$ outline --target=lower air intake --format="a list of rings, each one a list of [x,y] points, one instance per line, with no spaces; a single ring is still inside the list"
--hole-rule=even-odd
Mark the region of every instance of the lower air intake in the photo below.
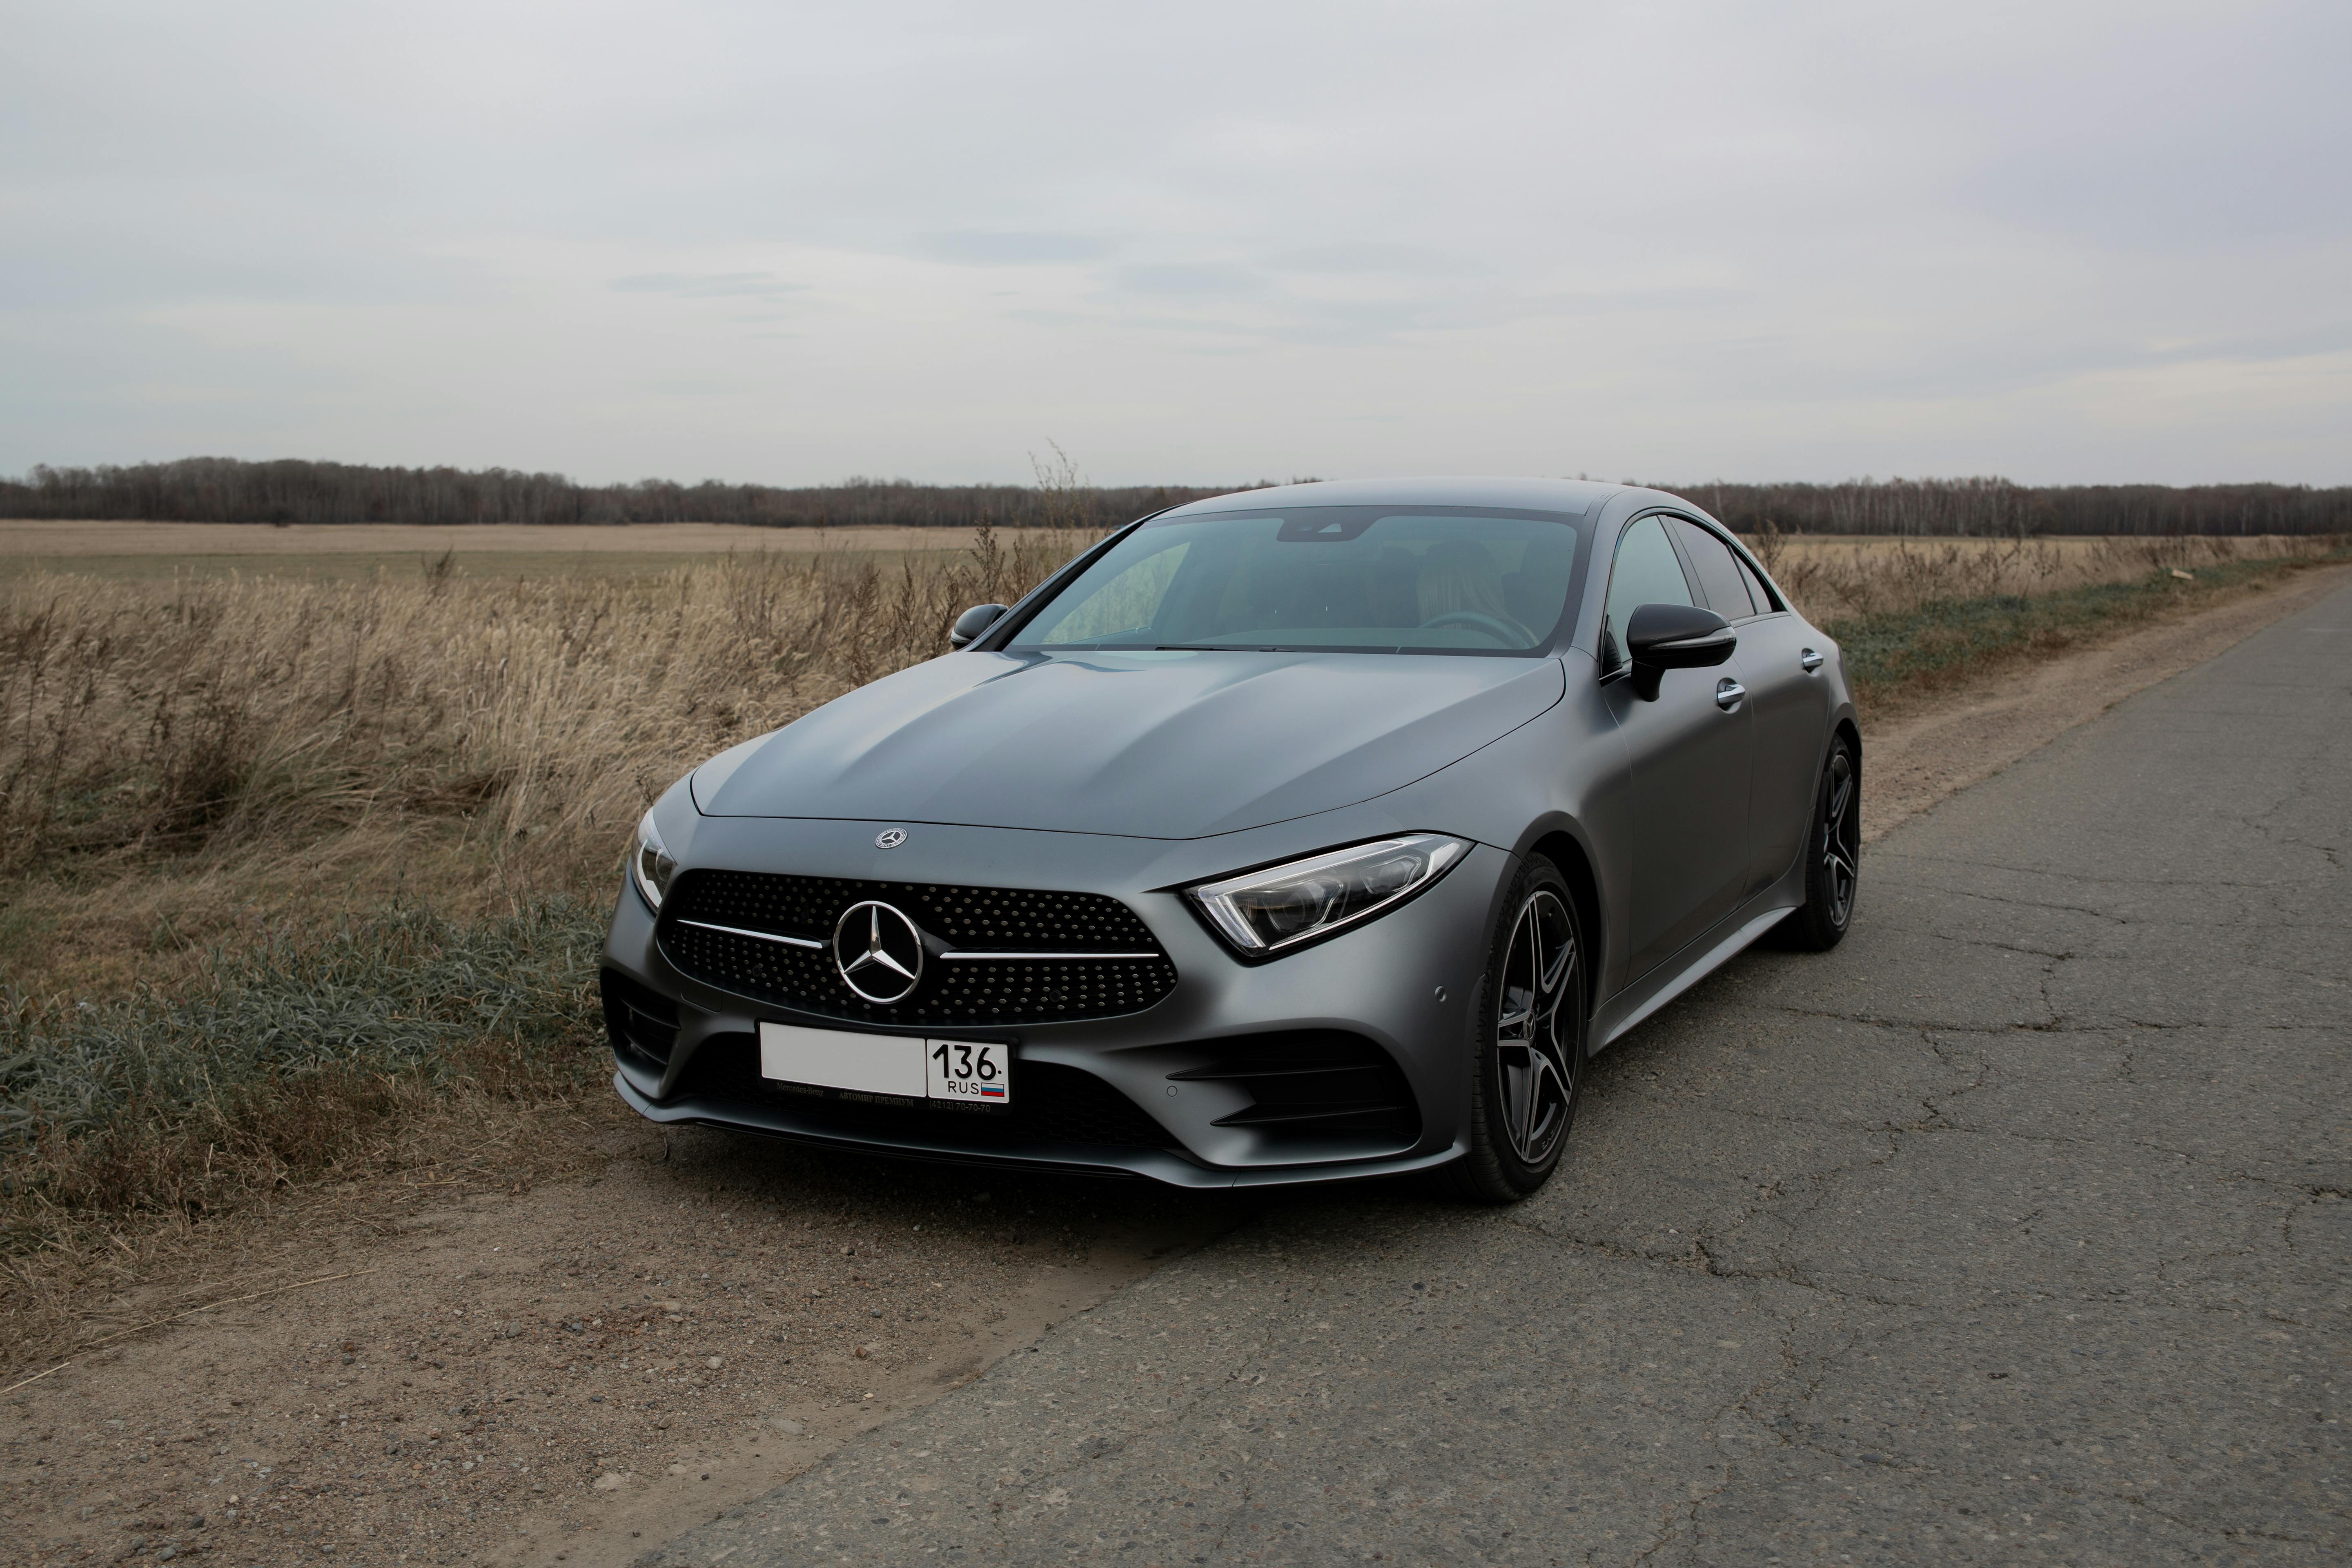
[[[1218,1119],[1215,1125],[1247,1127],[1302,1140],[1374,1137],[1407,1144],[1419,1137],[1422,1118],[1406,1079],[1384,1050],[1366,1038],[1341,1031],[1313,1030],[1246,1037],[1215,1043],[1221,1057],[1211,1064],[1169,1075],[1173,1081],[1223,1081],[1245,1090],[1255,1103]]]
[[[657,1066],[667,1065],[680,1028],[677,1004],[625,974],[610,968],[600,970],[600,989],[609,1040],[616,1055],[632,1055]]]

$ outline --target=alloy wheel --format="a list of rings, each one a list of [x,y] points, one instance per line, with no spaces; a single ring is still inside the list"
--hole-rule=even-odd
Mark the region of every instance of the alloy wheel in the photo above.
[[[1577,994],[1577,952],[1573,923],[1562,900],[1548,888],[1530,894],[1516,918],[1503,972],[1496,1044],[1504,1131],[1519,1162],[1538,1168],[1552,1155],[1568,1127],[1576,1094],[1581,1042],[1573,1011],[1563,1039],[1561,1011]]]
[[[1853,765],[1842,746],[1832,754],[1823,797],[1822,837],[1829,919],[1842,930],[1851,917],[1858,877],[1859,825],[1858,793]]]

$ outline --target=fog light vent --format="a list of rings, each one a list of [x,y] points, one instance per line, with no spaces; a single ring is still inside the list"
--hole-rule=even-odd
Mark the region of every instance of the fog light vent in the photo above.
[[[679,1032],[680,1016],[676,1003],[623,973],[608,968],[600,971],[600,988],[610,1042],[617,1054],[630,1054],[656,1065],[667,1065]]]
[[[1421,1121],[1417,1105],[1402,1074],[1384,1050],[1368,1039],[1341,1031],[1318,1030],[1253,1036],[1213,1043],[1220,1058],[1208,1065],[1170,1074],[1171,1081],[1225,1081],[1248,1092],[1255,1103],[1216,1120],[1214,1125],[1254,1128],[1297,1137],[1384,1138],[1408,1143],[1419,1136]]]

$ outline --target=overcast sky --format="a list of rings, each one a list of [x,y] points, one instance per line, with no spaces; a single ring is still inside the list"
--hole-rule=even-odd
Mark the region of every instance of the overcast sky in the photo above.
[[[2000,473],[2026,481],[2352,481],[2352,12],[2347,1],[1530,4],[695,3],[0,0],[0,469],[207,454],[562,469],[581,478],[1024,479],[1050,439],[1103,482],[1483,472],[1694,480]]]

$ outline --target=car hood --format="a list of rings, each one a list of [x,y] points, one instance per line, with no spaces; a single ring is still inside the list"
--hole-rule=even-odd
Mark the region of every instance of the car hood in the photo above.
[[[1045,657],[963,653],[931,660],[847,694],[772,734],[708,763],[695,779],[696,804],[705,815],[874,819],[1183,838],[1235,831],[1354,804],[1428,776],[1538,715],[1561,698],[1565,678],[1558,660],[1411,655],[1349,655],[1212,651]]]

